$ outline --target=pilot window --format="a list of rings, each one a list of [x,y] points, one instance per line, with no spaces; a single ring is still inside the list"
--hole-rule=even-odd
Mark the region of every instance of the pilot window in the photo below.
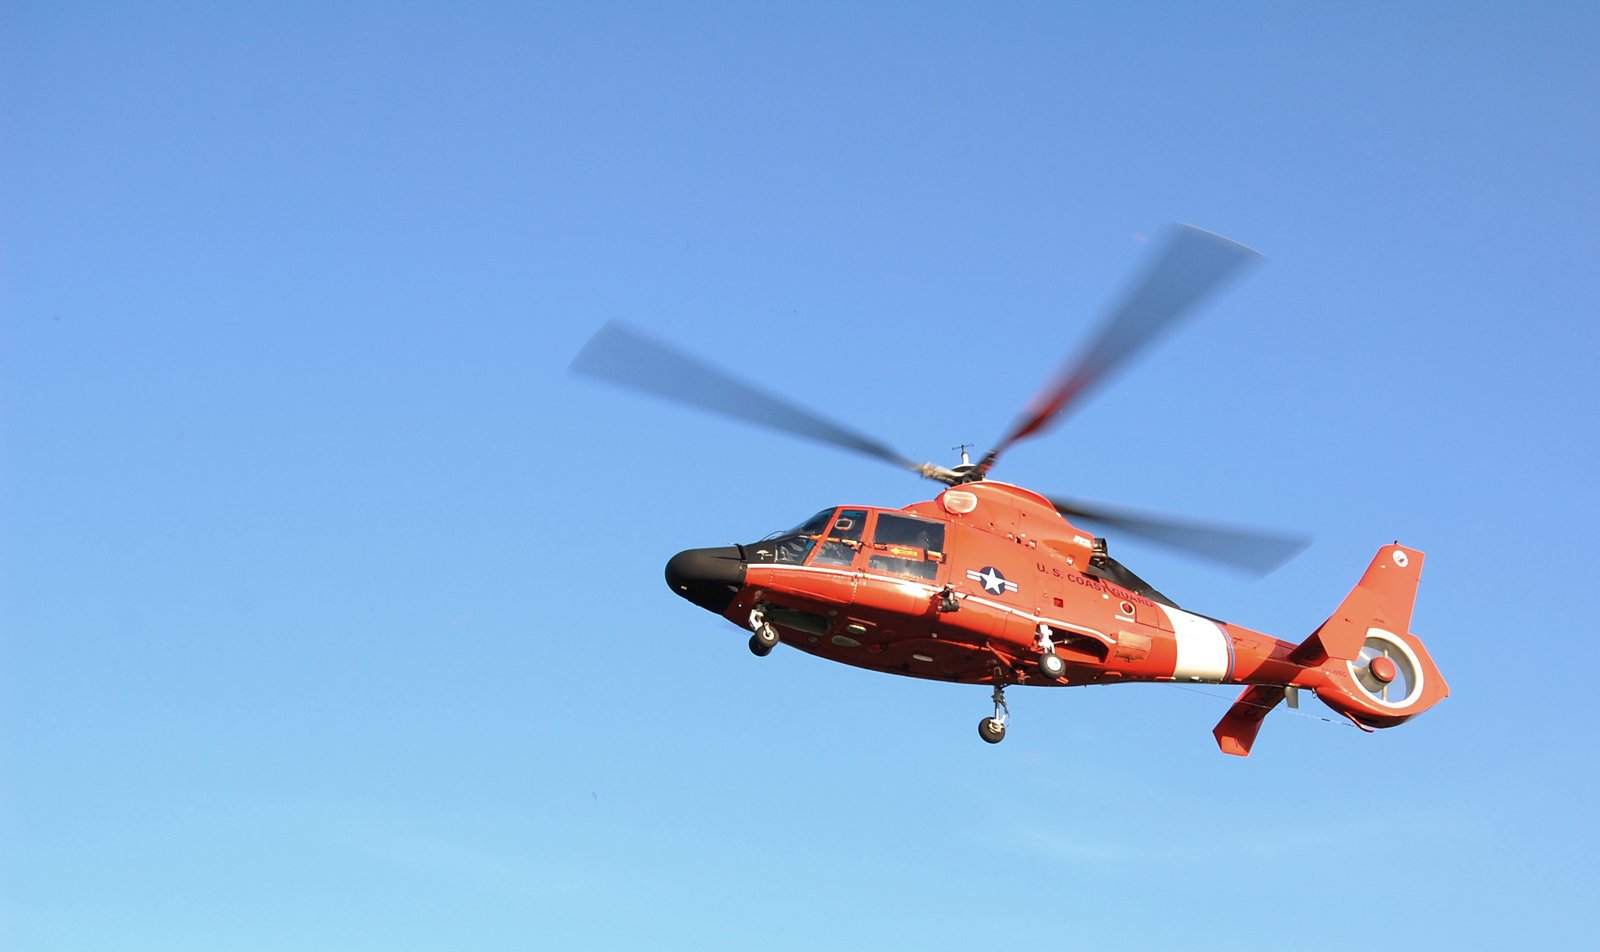
[[[944,524],[936,521],[889,513],[880,513],[872,542],[873,553],[869,561],[869,569],[897,575],[928,580],[934,580],[938,564],[943,560]]]
[[[812,564],[817,565],[850,565],[860,547],[867,514],[865,510],[855,509],[843,509],[838,512]]]

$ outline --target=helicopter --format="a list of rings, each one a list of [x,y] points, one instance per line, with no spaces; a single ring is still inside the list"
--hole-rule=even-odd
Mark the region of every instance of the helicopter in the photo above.
[[[1050,378],[1007,433],[974,464],[963,446],[955,467],[915,461],[871,437],[827,419],[613,320],[596,332],[573,360],[569,371],[877,459],[945,485],[935,498],[899,507],[832,505],[792,528],[751,543],[683,550],[666,562],[665,581],[676,595],[749,631],[750,652],[763,658],[782,645],[831,661],[894,675],[990,687],[993,712],[978,723],[979,736],[992,745],[1005,739],[1010,714],[1005,692],[1010,685],[1054,687],[1146,682],[1239,685],[1244,688],[1212,732],[1222,753],[1248,757],[1265,717],[1282,702],[1296,709],[1303,689],[1364,731],[1398,726],[1448,696],[1448,686],[1410,626],[1424,554],[1398,542],[1380,547],[1356,585],[1323,624],[1301,641],[1288,641],[1183,609],[1110,555],[1106,540],[1078,526],[1093,524],[1263,573],[1287,561],[1306,544],[1301,538],[1154,515],[1044,494],[988,478],[999,457],[1016,443],[1043,433],[1084,397],[1260,256],[1253,249],[1195,226],[1177,225],[1145,271],[1109,311],[1088,346]]]

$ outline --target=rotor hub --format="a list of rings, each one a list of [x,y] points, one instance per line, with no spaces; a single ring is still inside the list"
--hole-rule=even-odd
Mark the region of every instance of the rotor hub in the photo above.
[[[1398,670],[1394,661],[1386,656],[1380,655],[1375,657],[1369,662],[1368,669],[1374,679],[1384,684],[1388,684],[1394,681],[1398,674]]]

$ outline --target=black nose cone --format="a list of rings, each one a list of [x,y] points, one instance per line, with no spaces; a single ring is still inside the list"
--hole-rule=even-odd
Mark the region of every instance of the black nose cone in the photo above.
[[[741,550],[736,546],[684,550],[675,556],[666,564],[665,573],[667,584],[677,594],[693,603],[719,615],[724,613],[744,581],[745,567]]]

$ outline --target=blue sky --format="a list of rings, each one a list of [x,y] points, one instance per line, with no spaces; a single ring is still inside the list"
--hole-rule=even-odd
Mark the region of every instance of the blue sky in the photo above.
[[[1419,949],[1581,944],[1596,871],[1590,628],[1599,238],[1597,10],[1590,4],[914,4],[428,5],[5,3],[0,14],[0,808],[0,946],[22,949],[972,948],[977,942],[1219,950],[1268,934],[1312,950],[1381,939]],[[1309,533],[1315,544],[1267,579],[1250,579],[1113,537],[1113,552],[1186,607],[1298,640],[1326,618],[1382,543],[1397,538],[1429,554],[1415,621],[1454,695],[1416,722],[1372,737],[1322,719],[1320,704],[1272,715],[1248,761],[1219,755],[1209,734],[1233,691],[1152,686],[1011,693],[1011,736],[993,749],[975,736],[987,691],[876,676],[784,650],[756,660],[738,630],[670,594],[660,567],[678,549],[756,538],[832,503],[910,504],[936,488],[850,456],[612,390],[564,371],[594,329],[620,318],[925,459],[993,441],[1178,219],[1257,247],[1266,259],[1052,432],[1009,453],[995,476],[1059,494]]]

